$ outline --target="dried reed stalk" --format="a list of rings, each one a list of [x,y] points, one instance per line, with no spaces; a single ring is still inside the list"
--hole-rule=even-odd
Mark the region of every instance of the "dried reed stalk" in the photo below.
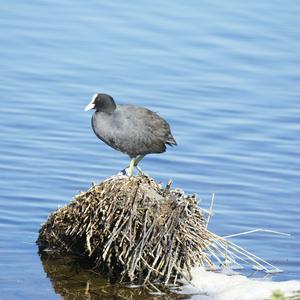
[[[96,269],[102,273],[114,279],[152,286],[154,283],[175,284],[181,277],[191,281],[191,268],[195,266],[202,266],[209,269],[216,269],[227,264],[237,264],[237,260],[246,260],[250,257],[251,264],[255,262],[261,267],[261,261],[255,261],[255,257],[233,243],[228,243],[225,239],[210,232],[207,228],[207,221],[204,213],[198,205],[195,196],[186,196],[180,189],[170,189],[170,183],[164,189],[152,179],[145,176],[113,177],[76,196],[74,200],[68,205],[59,209],[50,215],[48,221],[41,227],[38,242],[41,250],[64,254],[76,254],[87,258],[93,262]]]

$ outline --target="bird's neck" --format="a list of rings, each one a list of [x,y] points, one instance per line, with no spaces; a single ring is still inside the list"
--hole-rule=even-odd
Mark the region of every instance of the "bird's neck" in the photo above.
[[[102,112],[110,114],[114,112],[117,108],[116,104],[113,102],[109,103],[105,103],[105,105],[102,105],[101,108],[97,109],[96,108],[96,112]]]

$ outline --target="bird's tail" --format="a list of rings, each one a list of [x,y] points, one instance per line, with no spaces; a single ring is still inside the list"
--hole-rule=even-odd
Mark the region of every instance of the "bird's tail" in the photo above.
[[[177,142],[176,141],[172,135],[173,134],[169,134],[167,138],[166,143],[167,144],[171,146],[177,146]]]

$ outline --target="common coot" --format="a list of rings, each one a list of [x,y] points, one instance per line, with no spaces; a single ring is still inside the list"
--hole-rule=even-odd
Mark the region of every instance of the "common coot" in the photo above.
[[[111,147],[128,155],[131,159],[128,172],[128,175],[131,176],[135,166],[139,171],[138,163],[142,160],[145,155],[152,153],[161,153],[166,151],[166,145],[178,145],[172,135],[169,124],[156,113],[146,108],[142,107],[127,105],[116,105],[114,99],[109,95],[101,93],[97,93],[93,97],[90,103],[85,108],[85,112],[92,109],[96,110],[92,117],[92,128],[97,137]]]

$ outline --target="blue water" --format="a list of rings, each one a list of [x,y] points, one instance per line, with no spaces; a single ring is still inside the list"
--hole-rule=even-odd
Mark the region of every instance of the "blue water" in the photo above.
[[[82,111],[95,92],[104,92],[112,95],[118,103],[127,103],[144,106],[156,111],[169,122],[178,145],[164,154],[150,155],[141,163],[141,167],[159,181],[165,182],[172,177],[175,186],[183,188],[186,192],[198,194],[205,209],[209,206],[211,192],[216,193],[214,215],[209,228],[221,236],[257,228],[264,228],[290,233],[291,237],[274,236],[264,233],[238,237],[232,240],[285,271],[273,280],[300,279],[300,37],[300,4],[296,1],[136,1],[35,1],[11,1],[2,3],[0,10],[0,93],[1,97],[0,120],[0,299],[59,299],[44,271],[35,244],[39,228],[50,212],[67,203],[77,193],[115,173],[127,165],[129,158],[105,145],[94,136],[90,126],[91,114]]]

